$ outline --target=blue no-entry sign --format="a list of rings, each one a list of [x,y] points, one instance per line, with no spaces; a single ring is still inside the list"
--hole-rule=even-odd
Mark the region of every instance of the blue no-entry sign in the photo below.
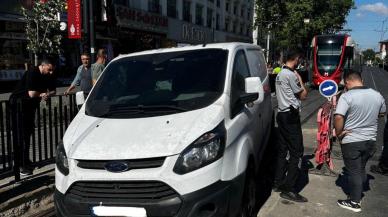
[[[321,95],[328,98],[333,96],[337,93],[338,89],[338,86],[336,82],[332,80],[325,80],[325,81],[321,83],[319,87],[319,91]]]

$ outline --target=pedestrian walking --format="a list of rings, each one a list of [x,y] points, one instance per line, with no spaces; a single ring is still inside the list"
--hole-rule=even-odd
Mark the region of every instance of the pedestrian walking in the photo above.
[[[277,166],[275,177],[274,188],[275,191],[281,191],[280,196],[283,198],[297,202],[307,202],[307,198],[300,195],[295,189],[295,185],[300,173],[301,163],[304,150],[303,143],[303,138],[300,120],[301,100],[306,99],[308,92],[302,81],[300,75],[296,72],[295,68],[298,63],[300,54],[296,51],[290,50],[286,56],[286,63],[276,78],[276,94],[278,102],[278,109],[277,120],[279,132]],[[287,156],[289,152],[289,161],[287,167]]]
[[[370,169],[372,173],[384,175],[388,176],[388,120],[386,120],[384,131],[383,146],[383,150],[381,156],[377,165],[372,165]]]
[[[361,202],[363,187],[367,180],[365,169],[366,164],[369,158],[372,157],[376,150],[376,141],[378,121],[378,117],[386,112],[385,100],[379,92],[364,86],[360,73],[352,71],[345,74],[344,79],[345,87],[347,91],[340,96],[334,116],[334,123],[336,135],[341,143],[341,148],[344,162],[348,178],[350,193],[347,200],[338,200],[338,205],[343,208],[357,212],[361,212]]]
[[[49,59],[44,59],[39,66],[26,71],[9,98],[11,109],[13,139],[17,142],[20,152],[15,153],[15,158],[21,165],[20,171],[21,175],[31,175],[33,171],[32,163],[29,158],[30,142],[30,138],[34,130],[35,114],[39,106],[41,100],[46,100],[51,96],[56,94],[56,82],[53,74],[54,70],[54,62]]]
[[[92,77],[92,81],[93,85],[94,85],[101,74],[104,68],[105,68],[105,64],[107,59],[107,54],[105,50],[106,49],[99,49],[97,53],[97,59],[95,63],[91,65]]]
[[[80,86],[80,90],[84,92],[84,94],[88,94],[92,88],[93,87],[90,60],[90,56],[88,53],[84,53],[81,55],[81,59],[82,65],[78,66],[77,73],[73,81],[69,87],[64,93],[64,95],[68,95],[76,86]]]

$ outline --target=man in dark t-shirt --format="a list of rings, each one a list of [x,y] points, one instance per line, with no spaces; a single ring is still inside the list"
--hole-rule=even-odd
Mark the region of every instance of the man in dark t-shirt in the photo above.
[[[21,169],[20,171],[21,175],[31,175],[33,170],[29,156],[30,138],[34,130],[35,114],[41,100],[47,100],[52,95],[56,95],[56,82],[53,74],[54,66],[53,60],[48,59],[43,60],[39,66],[30,70],[25,72],[23,76],[10,96],[10,103],[12,115],[12,124],[13,140],[18,142],[14,143],[19,147],[18,153],[15,153],[15,160],[21,163]]]

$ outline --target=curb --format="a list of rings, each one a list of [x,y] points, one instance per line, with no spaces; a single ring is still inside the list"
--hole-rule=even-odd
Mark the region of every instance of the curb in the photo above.
[[[7,201],[0,205],[0,217],[14,217],[23,215],[32,210],[42,206],[45,206],[53,202],[53,198],[52,196],[55,188],[54,184],[49,184],[51,185],[41,187],[30,192],[25,193],[11,199]]]
[[[29,214],[39,212],[44,209],[48,206],[53,203],[53,195],[55,188],[54,171],[51,169],[43,168],[39,173],[33,176],[27,177],[23,180],[21,182],[13,183],[9,185],[4,185],[0,190],[0,217],[30,216]]]
[[[23,215],[33,209],[37,209],[39,207],[47,205],[53,202],[53,194],[55,189],[54,184],[50,184],[49,186],[45,186],[37,189],[33,191],[20,195],[7,201],[0,206],[0,217],[14,217]]]

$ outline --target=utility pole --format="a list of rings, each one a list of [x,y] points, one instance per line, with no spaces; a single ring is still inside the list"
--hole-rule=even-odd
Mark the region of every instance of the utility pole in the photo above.
[[[88,26],[89,21],[88,14],[89,8],[89,4],[88,0],[83,0],[83,34],[83,47],[82,52],[89,52],[83,48],[89,47],[89,39],[88,41],[89,35],[88,36],[89,31],[89,24]],[[88,46],[85,46],[86,45]]]
[[[90,29],[89,33],[90,39],[90,48],[91,62],[94,63],[95,61],[95,35],[94,22],[94,18],[93,7],[94,9],[93,2],[94,2],[93,0],[89,0],[89,21]]]

